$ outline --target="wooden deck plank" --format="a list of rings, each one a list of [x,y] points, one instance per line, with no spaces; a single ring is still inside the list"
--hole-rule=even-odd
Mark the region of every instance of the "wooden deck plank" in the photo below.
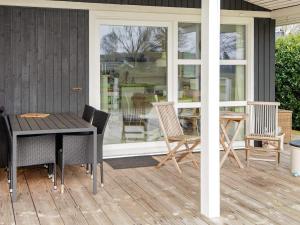
[[[73,173],[75,172],[70,168],[72,167],[66,167],[65,176],[65,186],[66,184],[65,191],[69,192],[71,196],[74,201],[79,207],[79,208],[88,224],[91,225],[96,225],[100,224],[107,225],[111,225],[113,224],[110,220],[106,215],[102,209],[91,195],[92,195],[82,183],[78,181],[77,173]],[[82,170],[82,174],[86,171]]]
[[[64,223],[50,193],[53,187],[50,189],[46,182],[52,183],[51,179],[49,179],[45,168],[42,172],[41,169],[29,169],[25,171],[25,177],[28,184],[29,190],[31,194],[37,213],[39,220],[41,225],[54,224],[60,225],[64,225]]]
[[[5,171],[3,170],[5,169],[1,169],[0,172],[0,219],[0,225],[11,225],[15,224],[14,214],[12,204],[10,197],[9,191],[9,187],[7,181],[7,176]]]
[[[101,186],[98,182],[98,193],[95,195],[91,195],[91,196],[97,203],[101,207],[103,211],[113,224],[117,225],[120,224],[125,225],[136,224],[133,220],[114,200],[102,187],[101,189]],[[91,180],[89,176],[85,174],[82,170],[80,172],[78,167],[72,167],[73,172],[77,174],[77,179],[82,183],[84,187],[88,189],[91,194],[92,191],[91,184]]]
[[[52,184],[47,177],[46,170],[41,168],[26,168],[18,171],[18,183],[19,189],[18,200],[12,206],[8,193],[8,186],[6,182],[5,173],[0,171],[0,218],[6,218],[5,224],[20,224],[66,224],[77,225],[98,224],[111,225],[120,224],[124,225],[131,224],[141,225],[148,224],[164,225],[217,224],[240,225],[263,224],[287,224],[292,225],[300,224],[300,179],[291,176],[289,169],[290,149],[287,145],[287,150],[282,154],[280,166],[276,170],[272,163],[264,162],[253,162],[249,168],[240,169],[228,159],[221,171],[221,218],[212,220],[204,217],[200,214],[200,171],[194,168],[192,164],[184,164],[180,166],[184,174],[179,174],[172,164],[168,164],[159,169],[152,167],[121,169],[113,169],[105,162],[105,185],[103,189],[98,181],[98,195],[93,195],[91,189],[92,181],[81,166],[67,166],[65,180],[66,188],[64,194],[52,190]],[[237,151],[240,158],[244,161],[244,151]],[[2,201],[8,203],[3,205]]]
[[[16,224],[19,225],[29,225],[27,224],[34,225],[38,225],[40,224],[39,219],[37,215],[36,208],[35,208],[33,200],[29,191],[28,185],[27,183],[23,172],[19,170],[18,173],[18,184],[17,182],[18,190],[18,194],[17,201],[13,203],[13,207],[15,215]]]
[[[50,182],[46,182],[46,184],[51,195],[53,199],[57,209],[65,225],[86,225],[88,224],[79,208],[79,206],[73,199],[69,192],[67,191],[62,194],[61,193],[59,189],[55,191],[55,190],[51,189],[53,188],[53,184]],[[60,178],[59,176],[58,179]]]
[[[133,198],[114,180],[108,175],[110,174],[105,173],[105,184],[104,188],[108,194],[112,197],[129,216],[135,220],[137,224],[153,224],[162,225],[159,218],[158,220],[155,216],[154,216],[145,208],[137,202],[135,202]]]

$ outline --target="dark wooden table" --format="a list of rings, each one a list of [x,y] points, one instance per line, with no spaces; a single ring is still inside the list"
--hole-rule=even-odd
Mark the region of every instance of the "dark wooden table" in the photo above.
[[[97,129],[89,123],[85,121],[79,117],[73,114],[69,113],[54,113],[45,118],[22,118],[18,115],[10,115],[9,117],[11,124],[13,140],[12,147],[12,200],[16,202],[17,196],[17,168],[16,164],[18,155],[17,154],[17,138],[21,136],[27,135],[48,134],[76,133],[85,132],[93,132],[93,146],[94,144],[93,153],[93,193],[96,194],[97,192],[97,142]]]

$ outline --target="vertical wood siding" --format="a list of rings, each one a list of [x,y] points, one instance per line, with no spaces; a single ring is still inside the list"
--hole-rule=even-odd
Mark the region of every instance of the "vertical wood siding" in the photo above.
[[[84,104],[88,102],[88,32],[88,11],[76,10],[31,8],[15,7],[0,7],[0,105],[4,105],[9,113],[44,112],[72,112],[81,114],[83,110]],[[82,92],[73,92],[72,87],[82,87]]]
[[[255,100],[260,101],[275,101],[275,20],[262,18],[255,18],[254,25],[254,58],[255,60],[254,65],[255,67],[254,76]]]
[[[100,3],[118,4],[133,5],[157,6],[175,7],[194,8],[201,8],[201,0],[68,0],[66,1],[79,2]],[[220,0],[221,2],[221,8],[223,9],[234,10],[241,10],[262,11],[269,11],[266,9],[258,6],[243,0]],[[67,0],[63,0],[61,1],[65,1]]]

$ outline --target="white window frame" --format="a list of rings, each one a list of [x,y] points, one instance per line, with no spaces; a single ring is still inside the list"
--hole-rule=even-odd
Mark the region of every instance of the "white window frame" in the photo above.
[[[245,101],[220,101],[220,107],[244,107],[247,105],[247,101],[254,101],[254,64],[253,66],[254,54],[253,50],[254,46],[254,18],[226,17],[221,17],[221,24],[245,25],[246,29],[245,42],[246,40],[246,54],[244,60],[220,60],[220,65],[243,65],[246,67],[245,74],[246,81],[245,88]],[[181,65],[198,65],[202,66],[202,59],[178,59],[178,53],[176,53],[174,61],[176,62],[177,66],[174,70],[175,74],[177,75],[177,79],[174,83],[174,89],[178,90],[178,66]],[[197,102],[181,103],[178,100],[178,91],[175,93],[174,103],[175,102],[178,109],[185,108],[201,108],[201,102]],[[174,29],[174,35],[176,43],[177,43],[174,49],[175,52],[178,52],[178,23],[201,23],[201,21],[192,20],[186,21],[179,20],[176,25]],[[200,75],[203,76],[203,74]]]
[[[157,6],[154,11],[143,12],[115,11],[110,11],[106,10],[100,11],[90,11],[89,18],[90,27],[89,32],[89,49],[90,65],[89,88],[89,103],[100,110],[100,76],[96,75],[100,73],[100,62],[99,58],[100,46],[100,24],[111,25],[128,25],[162,26],[168,28],[168,101],[172,101],[176,103],[176,108],[192,108],[201,107],[201,102],[187,103],[178,103],[178,64],[201,65],[201,60],[184,60],[178,59],[178,23],[201,23],[201,18],[200,9],[197,14],[194,9],[191,9],[191,13],[183,14],[178,11],[178,13],[172,12],[168,13],[162,9],[161,13]],[[246,88],[246,92],[247,100],[254,100],[254,69],[253,65],[254,55],[253,47],[254,37],[254,18],[246,17],[229,17],[227,12],[221,19],[221,23],[236,24],[245,24],[247,27],[246,32],[247,44],[246,51],[247,55]],[[156,142],[146,142],[119,144],[114,144],[104,145],[104,157],[107,158],[126,156],[157,154],[166,153],[165,143],[161,141]],[[220,102],[220,106],[245,106],[247,101],[233,101],[231,102]],[[241,145],[241,142],[236,145]]]

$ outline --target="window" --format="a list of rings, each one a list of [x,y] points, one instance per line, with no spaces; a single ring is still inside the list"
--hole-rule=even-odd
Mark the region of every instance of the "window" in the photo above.
[[[243,60],[247,57],[245,57],[246,53],[246,49],[245,44],[246,44],[245,35],[245,25],[238,25],[223,24],[221,25],[220,44],[220,58],[223,60]]]
[[[246,63],[247,65],[246,56],[246,25],[241,25],[221,24],[220,49],[220,56],[221,60],[220,73],[220,101],[230,102],[235,101],[246,101]]]
[[[200,59],[201,57],[201,25],[198,23],[179,23],[178,26],[178,58],[181,59]]]
[[[200,93],[201,63],[201,24],[197,23],[179,23],[178,26],[178,89],[178,103],[196,102],[200,102]]]
[[[201,77],[206,75],[201,73],[201,24],[197,23],[178,23],[178,71],[178,94],[177,98],[178,102],[178,114],[180,121],[185,133],[190,134],[199,134],[200,127],[199,108],[201,105]],[[227,110],[240,112],[244,111],[247,98],[247,76],[248,72],[247,63],[247,41],[246,37],[247,29],[247,25],[243,24],[241,25],[226,23],[221,25],[220,32],[220,99],[221,111]],[[238,136],[240,140],[244,133],[244,127]]]

